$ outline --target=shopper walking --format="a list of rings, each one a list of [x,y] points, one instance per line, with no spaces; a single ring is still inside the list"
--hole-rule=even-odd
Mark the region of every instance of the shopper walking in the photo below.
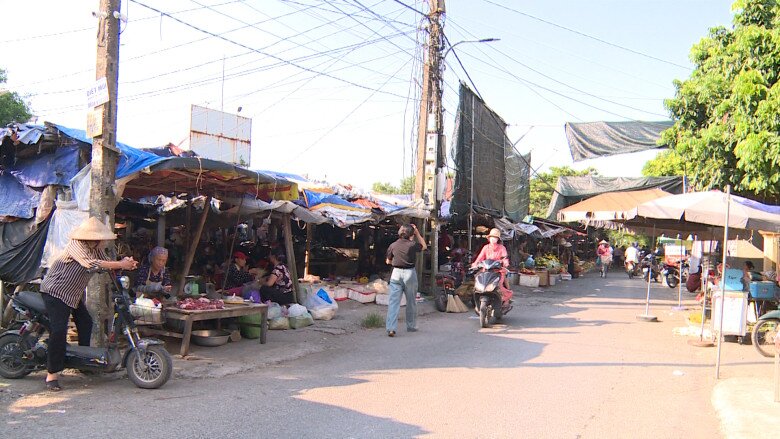
[[[397,330],[397,321],[401,303],[402,293],[406,298],[406,320],[407,332],[417,332],[416,321],[416,296],[418,284],[417,275],[415,268],[417,253],[427,249],[427,245],[414,224],[400,226],[398,233],[398,239],[389,246],[386,256],[386,264],[393,266],[389,287],[390,292],[389,303],[386,320],[386,328],[388,336],[394,337]]]

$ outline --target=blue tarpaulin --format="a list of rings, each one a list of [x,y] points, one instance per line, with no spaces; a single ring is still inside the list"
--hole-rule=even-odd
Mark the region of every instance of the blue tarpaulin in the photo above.
[[[303,190],[304,195],[303,206],[309,208],[314,208],[321,204],[327,204],[339,206],[341,207],[362,210],[371,210],[366,208],[363,206],[349,202],[337,195],[306,190]]]
[[[57,148],[53,153],[43,154],[31,159],[20,160],[8,170],[24,185],[32,187],[41,188],[50,185],[68,185],[70,180],[79,172],[79,148],[74,146]]]
[[[18,181],[17,178],[6,172],[0,173],[0,203],[0,216],[11,216],[21,218],[32,218],[35,214],[34,209],[38,206],[40,198],[40,194],[36,191],[25,186]]]
[[[121,152],[116,172],[116,178],[122,178],[169,159],[168,157],[161,157],[155,154],[131,147],[118,141],[116,145]],[[65,135],[83,143],[92,144],[92,139],[86,136],[85,130],[74,129],[54,124],[54,126]]]

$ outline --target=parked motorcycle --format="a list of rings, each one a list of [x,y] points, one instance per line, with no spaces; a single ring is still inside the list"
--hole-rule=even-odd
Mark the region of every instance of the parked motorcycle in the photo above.
[[[651,252],[643,257],[640,263],[642,274],[643,272],[643,278],[645,281],[652,280],[657,282],[661,273],[660,272],[659,267],[656,261],[656,254]]]
[[[780,310],[773,310],[759,317],[753,329],[751,338],[753,346],[762,355],[766,357],[774,357],[775,351],[775,339],[779,336],[780,320]]]
[[[503,309],[502,298],[502,293],[500,288],[501,274],[503,267],[501,260],[492,260],[488,259],[479,263],[476,268],[475,281],[473,296],[475,311],[479,316],[480,324],[481,328],[486,328],[500,320],[511,308]]]
[[[107,347],[95,347],[67,345],[65,361],[65,367],[84,371],[101,372],[112,372],[126,367],[128,378],[139,388],[152,389],[161,387],[170,379],[173,368],[171,356],[165,349],[161,340],[140,338],[130,308],[129,285],[131,280],[126,276],[119,277],[119,286],[111,271],[112,279],[109,287],[114,307]],[[13,298],[13,308],[22,316],[24,323],[20,329],[7,331],[0,335],[0,376],[10,379],[22,378],[32,372],[46,367],[49,323],[45,305],[40,293],[29,291],[22,291]],[[117,339],[125,335],[129,347],[123,353],[119,347]]]
[[[679,265],[669,264],[663,264],[662,274],[665,278],[668,286],[673,289],[677,287],[677,286],[680,281],[680,270]],[[686,283],[689,276],[689,267],[687,262],[682,262],[682,282]]]

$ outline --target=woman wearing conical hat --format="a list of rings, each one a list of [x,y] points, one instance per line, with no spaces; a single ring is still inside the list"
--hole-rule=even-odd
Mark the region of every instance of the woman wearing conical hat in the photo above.
[[[91,217],[71,232],[69,242],[62,253],[55,259],[41,284],[42,295],[50,322],[48,349],[46,386],[48,390],[55,391],[61,390],[58,378],[64,367],[64,361],[67,342],[66,338],[69,318],[73,315],[77,330],[79,346],[89,346],[92,329],[92,319],[84,303],[85,290],[92,274],[89,270],[98,268],[131,270],[136,268],[137,262],[131,257],[126,257],[119,261],[111,260],[105,253],[101,242],[116,240],[116,235],[104,224],[96,218]]]

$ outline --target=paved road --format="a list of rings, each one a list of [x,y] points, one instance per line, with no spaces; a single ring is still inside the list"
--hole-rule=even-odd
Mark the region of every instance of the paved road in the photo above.
[[[636,322],[635,315],[643,311],[644,288],[640,280],[631,281],[619,275],[604,280],[592,275],[538,292],[525,291],[517,295],[518,306],[495,328],[478,331],[478,321],[466,314],[435,314],[421,318],[420,332],[388,338],[381,328],[338,337],[331,348],[295,361],[221,379],[173,380],[163,390],[145,391],[133,388],[126,379],[93,378],[88,380],[72,378],[68,389],[58,394],[37,393],[43,374],[20,381],[0,381],[0,403],[7,406],[0,415],[2,437],[75,437],[138,437],[222,438],[243,437],[374,437],[609,438],[677,438],[720,437],[719,425],[711,404],[714,351],[689,347],[683,337],[672,335],[674,326],[683,326],[684,313],[670,312],[673,290],[657,285],[652,294],[660,299],[652,310],[663,322],[652,324]],[[753,364],[754,355],[730,345],[725,351],[724,374]]]

